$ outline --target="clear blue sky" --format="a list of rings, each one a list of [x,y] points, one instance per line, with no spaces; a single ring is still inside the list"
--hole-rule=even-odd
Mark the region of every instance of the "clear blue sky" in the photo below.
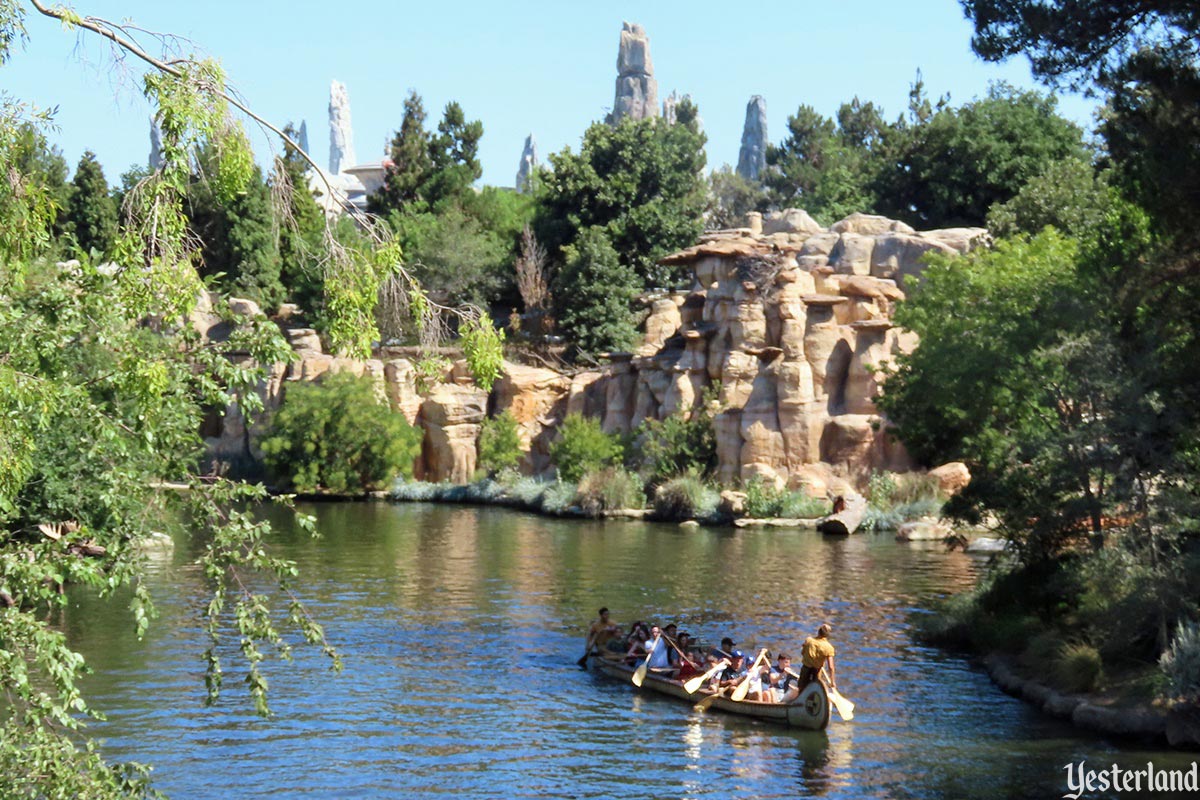
[[[458,99],[469,117],[484,121],[481,155],[485,184],[512,185],[525,135],[534,133],[541,158],[568,145],[576,149],[587,124],[603,117],[613,100],[617,48],[622,19],[642,23],[649,34],[660,95],[690,93],[698,103],[708,137],[709,167],[736,163],[746,103],[753,93],[767,99],[771,141],[782,139],[787,116],[803,103],[831,116],[840,103],[855,96],[881,104],[890,119],[902,111],[918,67],[932,96],[948,92],[955,105],[985,92],[990,81],[1005,80],[1019,86],[1036,86],[1023,59],[1000,65],[984,64],[969,49],[970,27],[957,0],[812,2],[743,5],[703,1],[609,2],[384,2],[364,0],[342,4],[271,0],[189,2],[81,0],[73,5],[82,14],[134,22],[144,28],[181,34],[223,62],[233,84],[257,111],[276,123],[307,120],[311,153],[322,166],[328,159],[327,101],[331,78],[348,85],[358,162],[378,159],[401,118],[403,99],[411,87],[421,94],[434,122],[446,102]],[[59,131],[51,134],[73,167],[85,148],[97,152],[111,182],[132,163],[144,163],[148,153],[148,104],[139,96],[139,70],[113,71],[107,48],[31,11],[28,46],[0,71],[0,89],[42,107],[58,106]],[[1081,97],[1061,97],[1060,111],[1089,130],[1095,104]],[[267,161],[265,139],[255,139],[260,162]]]

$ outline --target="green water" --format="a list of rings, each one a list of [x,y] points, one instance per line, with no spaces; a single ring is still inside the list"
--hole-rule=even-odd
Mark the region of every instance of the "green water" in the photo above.
[[[303,569],[303,595],[345,657],[345,673],[332,677],[319,656],[299,649],[295,665],[269,663],[273,719],[256,718],[231,667],[219,705],[204,709],[199,615],[205,592],[194,558],[203,540],[180,541],[173,555],[156,559],[149,578],[161,613],[146,641],[136,642],[128,614],[118,605],[77,597],[65,619],[69,636],[96,670],[85,689],[110,720],[92,726],[113,757],[152,763],[156,786],[176,798],[520,797],[708,798],[747,797],[1061,797],[1066,791],[1066,763],[1191,766],[1182,754],[1139,751],[1080,733],[1001,693],[967,660],[913,643],[908,620],[934,597],[970,586],[986,564],[981,558],[868,534],[835,541],[801,531],[691,530],[642,523],[557,521],[503,510],[425,505],[322,504],[311,507],[325,536],[315,542],[282,524],[275,546]],[[840,690],[859,705],[856,719],[816,734],[695,710],[675,700],[636,694],[630,687],[576,667],[585,627],[599,605],[609,605],[616,620],[673,621],[711,641],[730,634],[740,645],[792,649],[823,620],[835,625]]]

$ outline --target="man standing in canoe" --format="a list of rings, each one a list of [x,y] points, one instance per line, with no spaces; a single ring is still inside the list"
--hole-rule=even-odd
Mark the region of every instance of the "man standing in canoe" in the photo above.
[[[800,684],[802,688],[815,680],[820,680],[823,669],[828,668],[828,687],[836,690],[835,667],[834,659],[835,650],[829,639],[833,629],[828,623],[824,623],[819,628],[815,636],[807,637],[803,644],[801,652],[802,668],[800,674]]]
[[[585,646],[585,653],[577,663],[581,667],[586,667],[588,656],[592,654],[594,648],[604,648],[609,641],[619,635],[620,630],[618,626],[610,620],[608,607],[601,607],[598,612],[599,618],[591,623],[588,633]]]

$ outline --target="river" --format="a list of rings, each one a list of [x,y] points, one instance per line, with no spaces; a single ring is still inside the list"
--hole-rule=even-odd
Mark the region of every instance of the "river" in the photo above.
[[[970,587],[987,564],[982,558],[870,534],[835,541],[807,531],[689,529],[647,523],[558,521],[499,509],[371,503],[332,503],[309,506],[324,536],[313,541],[283,521],[275,546],[302,569],[301,593],[345,658],[345,672],[334,677],[314,651],[297,648],[295,664],[267,661],[272,719],[255,716],[228,649],[224,695],[214,708],[205,708],[199,615],[206,593],[194,558],[203,542],[181,538],[173,554],[153,559],[149,580],[160,614],[141,643],[122,604],[75,596],[63,620],[69,637],[96,671],[83,684],[93,705],[109,717],[90,726],[110,757],[152,763],[155,786],[175,798],[575,797],[650,798],[861,798],[1061,797],[1067,790],[1065,764],[1188,767],[1193,759],[1178,753],[1137,751],[1082,733],[1003,694],[968,660],[914,643],[909,619],[934,597]],[[600,605],[610,606],[615,621],[670,620],[712,642],[730,634],[740,645],[792,649],[823,620],[834,625],[840,690],[859,705],[854,722],[832,721],[826,733],[803,732],[694,709],[673,699],[639,696],[628,686],[575,666],[586,626]]]

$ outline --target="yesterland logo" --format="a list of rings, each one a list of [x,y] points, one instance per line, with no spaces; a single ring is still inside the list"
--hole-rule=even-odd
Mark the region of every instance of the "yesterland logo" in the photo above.
[[[1138,792],[1200,792],[1200,771],[1196,762],[1192,763],[1190,769],[1156,769],[1153,762],[1147,762],[1145,768],[1125,769],[1114,763],[1102,770],[1087,769],[1085,760],[1078,763],[1066,765],[1068,793],[1062,796],[1067,800],[1078,800],[1084,793],[1101,792],[1133,793]]]

